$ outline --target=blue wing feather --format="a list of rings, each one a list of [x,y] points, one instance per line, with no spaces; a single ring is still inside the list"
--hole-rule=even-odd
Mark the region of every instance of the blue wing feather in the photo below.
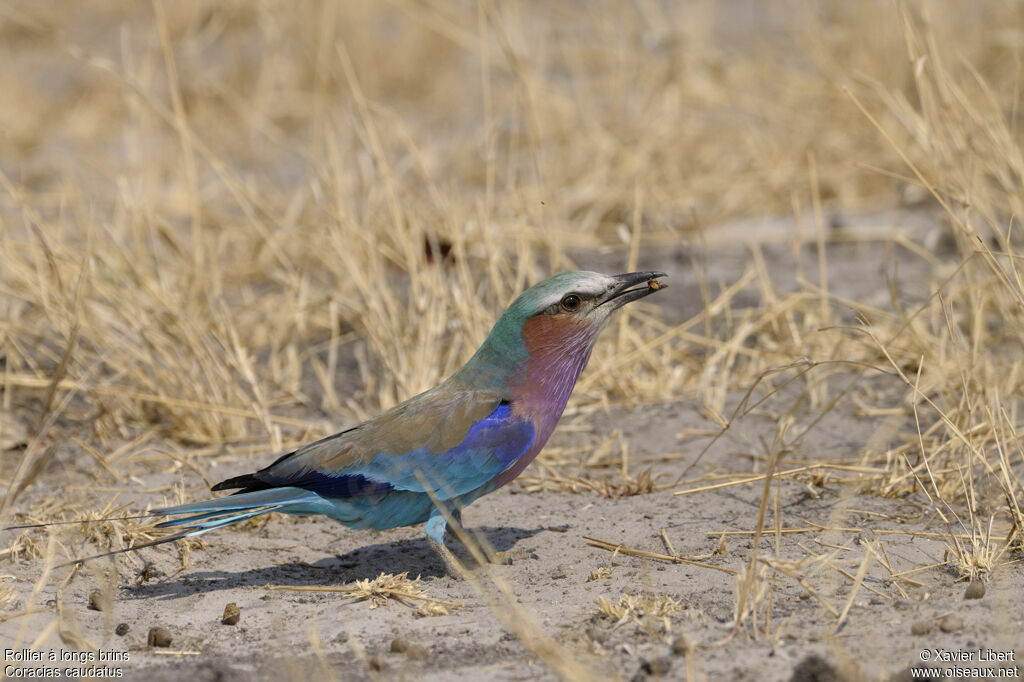
[[[456,446],[444,452],[434,453],[424,447],[399,455],[379,453],[367,462],[352,465],[335,472],[325,472],[310,468],[302,470],[300,474],[271,483],[303,488],[328,498],[347,498],[372,495],[397,490],[421,493],[430,492],[444,500],[462,496],[485,485],[511,466],[530,449],[534,442],[535,430],[532,421],[513,415],[509,404],[501,402],[491,414],[472,425],[463,440]]]
[[[434,503],[434,497],[458,509],[494,488],[493,481],[532,450],[536,435],[532,421],[514,415],[509,403],[500,403],[490,414],[472,424],[458,444],[442,452],[433,452],[426,445],[396,456],[380,452],[331,472],[316,467],[316,451],[299,451],[277,461],[288,466],[275,473],[275,465],[254,474],[227,481],[255,487],[226,497],[153,510],[155,514],[186,517],[163,522],[160,527],[176,527],[182,530],[180,537],[200,534],[275,510],[293,514],[323,513],[353,528],[383,529],[429,521],[427,533],[436,542],[443,541],[445,524]],[[429,434],[421,434],[424,442],[430,442]]]

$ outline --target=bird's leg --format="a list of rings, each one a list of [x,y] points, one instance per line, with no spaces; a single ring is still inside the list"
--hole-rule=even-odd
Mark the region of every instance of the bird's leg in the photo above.
[[[445,541],[447,524],[447,520],[444,513],[437,509],[431,512],[425,526],[425,533],[430,540],[435,544],[443,546]]]
[[[473,553],[473,548],[466,545],[467,540],[470,544],[477,545],[487,563],[502,565],[508,565],[512,563],[512,554],[509,552],[505,552],[494,550],[487,542],[477,543],[472,537],[468,537],[462,524],[462,508],[455,508],[450,511],[450,517],[447,524],[447,530],[456,534],[456,538]]]
[[[476,558],[491,564],[508,565],[512,563],[513,556],[511,552],[496,551],[487,543],[477,544],[475,540],[463,532],[461,507],[443,510],[435,509],[426,524],[425,531],[432,546],[445,563],[446,569],[451,577],[462,578],[469,572],[445,545],[446,531],[453,530],[458,538]]]
[[[456,508],[451,510],[450,517],[447,524],[449,529],[456,533],[464,528],[462,524],[462,508]]]
[[[462,508],[458,507],[451,510],[447,525],[447,530],[453,532],[458,540],[479,558],[473,547],[466,545],[467,541],[475,546],[483,556],[487,563],[502,565],[510,565],[514,557],[512,552],[497,551],[486,541],[479,543],[465,532],[462,522]]]
[[[441,558],[445,565],[446,571],[451,578],[461,579],[470,573],[445,545],[445,537],[449,517],[457,522],[461,522],[461,515],[458,510],[451,511],[445,510],[447,514],[438,509],[434,509],[427,521],[425,528],[425,532],[432,547]]]

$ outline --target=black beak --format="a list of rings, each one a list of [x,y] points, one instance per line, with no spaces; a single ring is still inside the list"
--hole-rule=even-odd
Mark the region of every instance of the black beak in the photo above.
[[[665,273],[654,271],[621,274],[614,276],[616,283],[598,305],[604,305],[612,301],[612,308],[618,308],[628,303],[639,299],[666,287],[658,278],[668,277]]]

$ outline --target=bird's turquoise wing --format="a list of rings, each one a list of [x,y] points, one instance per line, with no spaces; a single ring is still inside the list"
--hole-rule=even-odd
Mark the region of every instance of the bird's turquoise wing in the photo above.
[[[245,486],[247,490],[285,486],[303,488],[328,498],[348,498],[400,490],[420,493],[429,492],[444,500],[461,496],[485,485],[511,466],[534,446],[535,428],[530,420],[514,414],[511,405],[490,394],[467,392],[454,399],[428,401],[424,404],[402,406],[359,428],[313,444],[280,459],[269,467],[252,475]],[[398,452],[395,443],[400,443],[404,449]]]

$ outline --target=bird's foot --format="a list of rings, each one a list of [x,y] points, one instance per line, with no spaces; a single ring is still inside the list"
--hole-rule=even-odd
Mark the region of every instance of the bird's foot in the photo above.
[[[489,563],[500,565],[511,565],[514,561],[518,561],[524,559],[538,559],[538,557],[533,551],[523,548],[517,548],[506,551],[497,551],[491,550],[487,552],[487,558]]]

